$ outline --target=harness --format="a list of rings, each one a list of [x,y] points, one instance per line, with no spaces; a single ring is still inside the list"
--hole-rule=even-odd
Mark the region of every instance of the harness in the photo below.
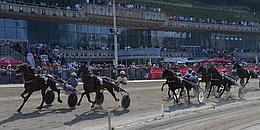
[[[26,81],[23,82],[26,84],[28,84],[33,82],[34,80],[33,78],[32,80]]]

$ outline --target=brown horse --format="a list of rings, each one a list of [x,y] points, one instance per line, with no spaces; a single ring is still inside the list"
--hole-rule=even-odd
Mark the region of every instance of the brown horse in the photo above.
[[[115,100],[116,102],[120,100],[116,97],[116,96],[114,92],[114,88],[115,90],[117,86],[109,81],[108,82],[107,78],[103,78],[103,84],[101,84],[99,80],[96,76],[92,76],[89,71],[86,65],[81,65],[78,71],[82,78],[83,82],[83,86],[84,92],[83,92],[79,101],[77,105],[79,106],[81,103],[83,96],[86,95],[88,99],[89,102],[92,103],[91,109],[92,108],[93,108],[96,103],[96,101],[92,101],[90,98],[90,93],[96,92],[96,96],[100,94],[100,90],[104,90],[105,89],[109,91]]]
[[[20,112],[24,105],[32,94],[32,93],[36,91],[40,91],[41,89],[42,100],[40,106],[36,108],[39,109],[41,109],[44,103],[45,93],[48,87],[48,84],[46,84],[46,82],[44,78],[38,75],[35,75],[34,70],[31,69],[31,67],[25,64],[21,64],[16,72],[18,74],[22,74],[24,78],[24,86],[25,90],[21,93],[21,96],[24,100],[22,104],[17,111]],[[51,87],[52,90],[57,92],[59,96],[59,90],[55,87]],[[58,99],[59,102],[62,102],[60,101],[62,100]],[[24,95],[27,94],[26,96]],[[48,80],[46,81],[48,82]]]

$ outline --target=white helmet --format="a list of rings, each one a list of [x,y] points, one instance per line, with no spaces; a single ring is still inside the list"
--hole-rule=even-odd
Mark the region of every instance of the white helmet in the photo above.
[[[72,74],[71,72],[71,76],[77,77],[77,75],[74,71]]]
[[[120,75],[125,75],[126,74],[125,71],[120,71]]]

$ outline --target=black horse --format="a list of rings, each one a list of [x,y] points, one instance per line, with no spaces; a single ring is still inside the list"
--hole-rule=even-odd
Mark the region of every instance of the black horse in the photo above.
[[[225,91],[230,92],[231,87],[232,85],[236,85],[235,80],[234,80],[230,77],[226,75],[222,75],[218,72],[216,68],[212,66],[206,67],[208,68],[201,66],[200,66],[199,70],[202,70],[202,77],[207,77],[203,79],[206,80],[203,82],[209,83],[209,92],[207,98],[209,98],[211,92],[213,87],[215,86],[219,87],[217,89],[218,94],[218,98],[222,98],[221,97]],[[221,89],[221,88],[223,88],[222,92]]]
[[[163,88],[165,84],[168,84],[169,88],[169,90],[173,93],[175,102],[178,103],[179,103],[179,100],[177,94],[176,95],[175,90],[180,89],[181,89],[180,94],[183,92],[184,88],[187,90],[188,100],[189,103],[190,101],[190,95],[189,93],[194,86],[187,79],[181,79],[174,73],[170,70],[169,69],[165,69],[162,75],[162,77],[166,79],[166,83],[164,83],[161,89],[162,92],[163,90]],[[169,96],[169,91],[168,94]]]
[[[200,66],[199,67],[197,71],[197,74],[201,74],[201,78],[203,78],[199,81],[201,82],[205,82],[205,92],[208,92],[210,88],[210,75],[206,66],[202,65]]]
[[[242,87],[244,87],[249,83],[249,79],[253,77],[255,75],[253,71],[250,71],[245,69],[236,62],[233,66],[233,69],[236,69],[236,72],[238,76],[240,79],[240,83]],[[243,82],[245,82],[244,79],[246,79],[246,83]]]
[[[92,103],[91,107],[92,109],[97,102],[90,99],[90,93],[96,92],[96,96],[100,96],[101,94],[100,90],[104,90],[105,89],[109,91],[115,100],[116,102],[120,100],[116,97],[116,96],[114,92],[115,89],[117,89],[117,86],[111,82],[110,82],[108,78],[101,78],[103,79],[103,83],[101,84],[99,80],[96,76],[90,74],[90,73],[86,65],[82,64],[79,69],[79,71],[78,71],[82,78],[83,83],[83,87],[84,91],[82,94],[80,99],[77,105],[79,106],[80,105],[84,95],[86,95],[88,99],[89,102]]]
[[[33,69],[28,65],[27,64],[23,64],[19,66],[17,71],[15,72],[18,74],[22,74],[24,78],[24,89],[26,89],[22,92],[21,96],[24,100],[22,104],[17,111],[20,112],[24,105],[32,94],[33,92],[37,91],[41,91],[42,99],[41,103],[39,107],[37,107],[37,109],[41,109],[44,103],[45,95],[45,93],[47,89],[49,86],[49,84],[47,84],[44,78],[40,76],[35,74]],[[57,92],[58,94],[59,95],[60,93],[56,86],[51,86],[51,88],[52,90]],[[59,96],[58,101],[59,102],[61,103],[62,102]],[[49,80],[48,78],[47,83]],[[27,94],[26,96],[24,95]]]

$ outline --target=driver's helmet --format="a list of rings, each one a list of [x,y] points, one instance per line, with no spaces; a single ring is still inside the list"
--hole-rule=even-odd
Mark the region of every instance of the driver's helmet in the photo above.
[[[196,72],[194,71],[192,71],[192,75],[195,76],[196,74]]]
[[[77,77],[77,75],[74,71],[73,73],[71,73],[72,78],[73,77]]]
[[[126,75],[125,71],[120,71],[120,75]]]
[[[189,68],[188,71],[190,73],[192,73],[192,68]]]

